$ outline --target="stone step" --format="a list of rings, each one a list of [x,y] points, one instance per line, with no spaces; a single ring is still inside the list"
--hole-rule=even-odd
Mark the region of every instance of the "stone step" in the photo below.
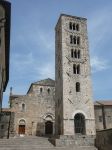
[[[60,148],[57,147],[51,148],[44,147],[46,148],[39,147],[41,148],[37,147],[39,148],[28,147],[30,148],[17,147],[15,148],[0,148],[0,150],[97,150],[93,147],[80,147],[66,148],[62,147],[64,148],[60,147],[62,148],[58,147]]]
[[[15,138],[5,139],[0,139],[0,150],[69,150],[67,149],[72,150],[97,150],[94,147],[90,146],[83,146],[83,147],[75,145],[71,147],[64,147],[66,146],[60,147],[56,147],[52,144],[49,142],[48,138],[40,137],[25,137],[19,138],[21,137],[17,138],[19,137]]]

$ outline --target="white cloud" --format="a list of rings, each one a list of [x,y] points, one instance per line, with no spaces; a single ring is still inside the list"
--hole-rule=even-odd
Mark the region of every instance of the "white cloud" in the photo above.
[[[38,68],[38,73],[39,71],[41,79],[44,78],[42,79],[47,78],[49,78],[47,77],[54,79],[54,75],[55,77],[54,73],[55,73],[54,69],[54,65],[52,63],[49,63],[45,64],[43,65],[45,66]]]
[[[109,67],[108,64],[109,63],[105,60],[103,60],[97,57],[98,56],[93,56],[95,57],[91,58],[91,65],[93,74],[95,72],[96,72],[100,71],[105,70]]]
[[[54,78],[54,63],[50,61],[52,60],[46,61],[48,62],[39,59],[40,58],[36,59],[35,56],[35,54],[30,53],[26,55],[16,54],[15,53],[14,57],[11,62],[12,66],[12,70],[15,70],[15,72],[13,72],[13,76],[15,76],[16,80],[18,76],[15,75],[18,74],[19,74],[19,79],[23,78],[26,79],[26,76],[30,78],[32,78],[32,80],[36,80],[49,77]]]

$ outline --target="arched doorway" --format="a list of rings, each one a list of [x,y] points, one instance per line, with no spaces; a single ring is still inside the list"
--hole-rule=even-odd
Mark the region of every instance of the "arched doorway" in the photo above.
[[[52,135],[53,133],[53,122],[49,121],[45,122],[45,134],[48,135]]]
[[[85,134],[85,116],[83,114],[79,113],[77,113],[74,118],[75,132],[75,133],[80,134]]]
[[[23,135],[25,134],[25,123],[26,125],[25,120],[24,121],[23,119],[19,121],[19,123],[18,134]]]

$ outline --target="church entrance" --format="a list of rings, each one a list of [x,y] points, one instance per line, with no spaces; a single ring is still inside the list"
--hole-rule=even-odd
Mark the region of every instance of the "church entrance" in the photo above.
[[[53,133],[53,122],[49,121],[45,122],[45,134],[48,135],[52,135]]]
[[[25,133],[25,119],[24,121],[23,119],[19,121],[19,125],[18,132],[19,135],[24,135]]]
[[[74,120],[75,129],[75,133],[80,134],[85,134],[85,118],[83,114],[79,113],[75,115]]]
[[[25,134],[25,125],[19,125],[19,134]]]

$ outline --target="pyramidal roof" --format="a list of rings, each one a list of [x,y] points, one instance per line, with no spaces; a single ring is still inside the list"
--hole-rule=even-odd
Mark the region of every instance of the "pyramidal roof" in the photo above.
[[[44,85],[55,86],[55,81],[53,79],[47,78],[48,79],[41,80],[33,83],[33,84],[40,85]]]

